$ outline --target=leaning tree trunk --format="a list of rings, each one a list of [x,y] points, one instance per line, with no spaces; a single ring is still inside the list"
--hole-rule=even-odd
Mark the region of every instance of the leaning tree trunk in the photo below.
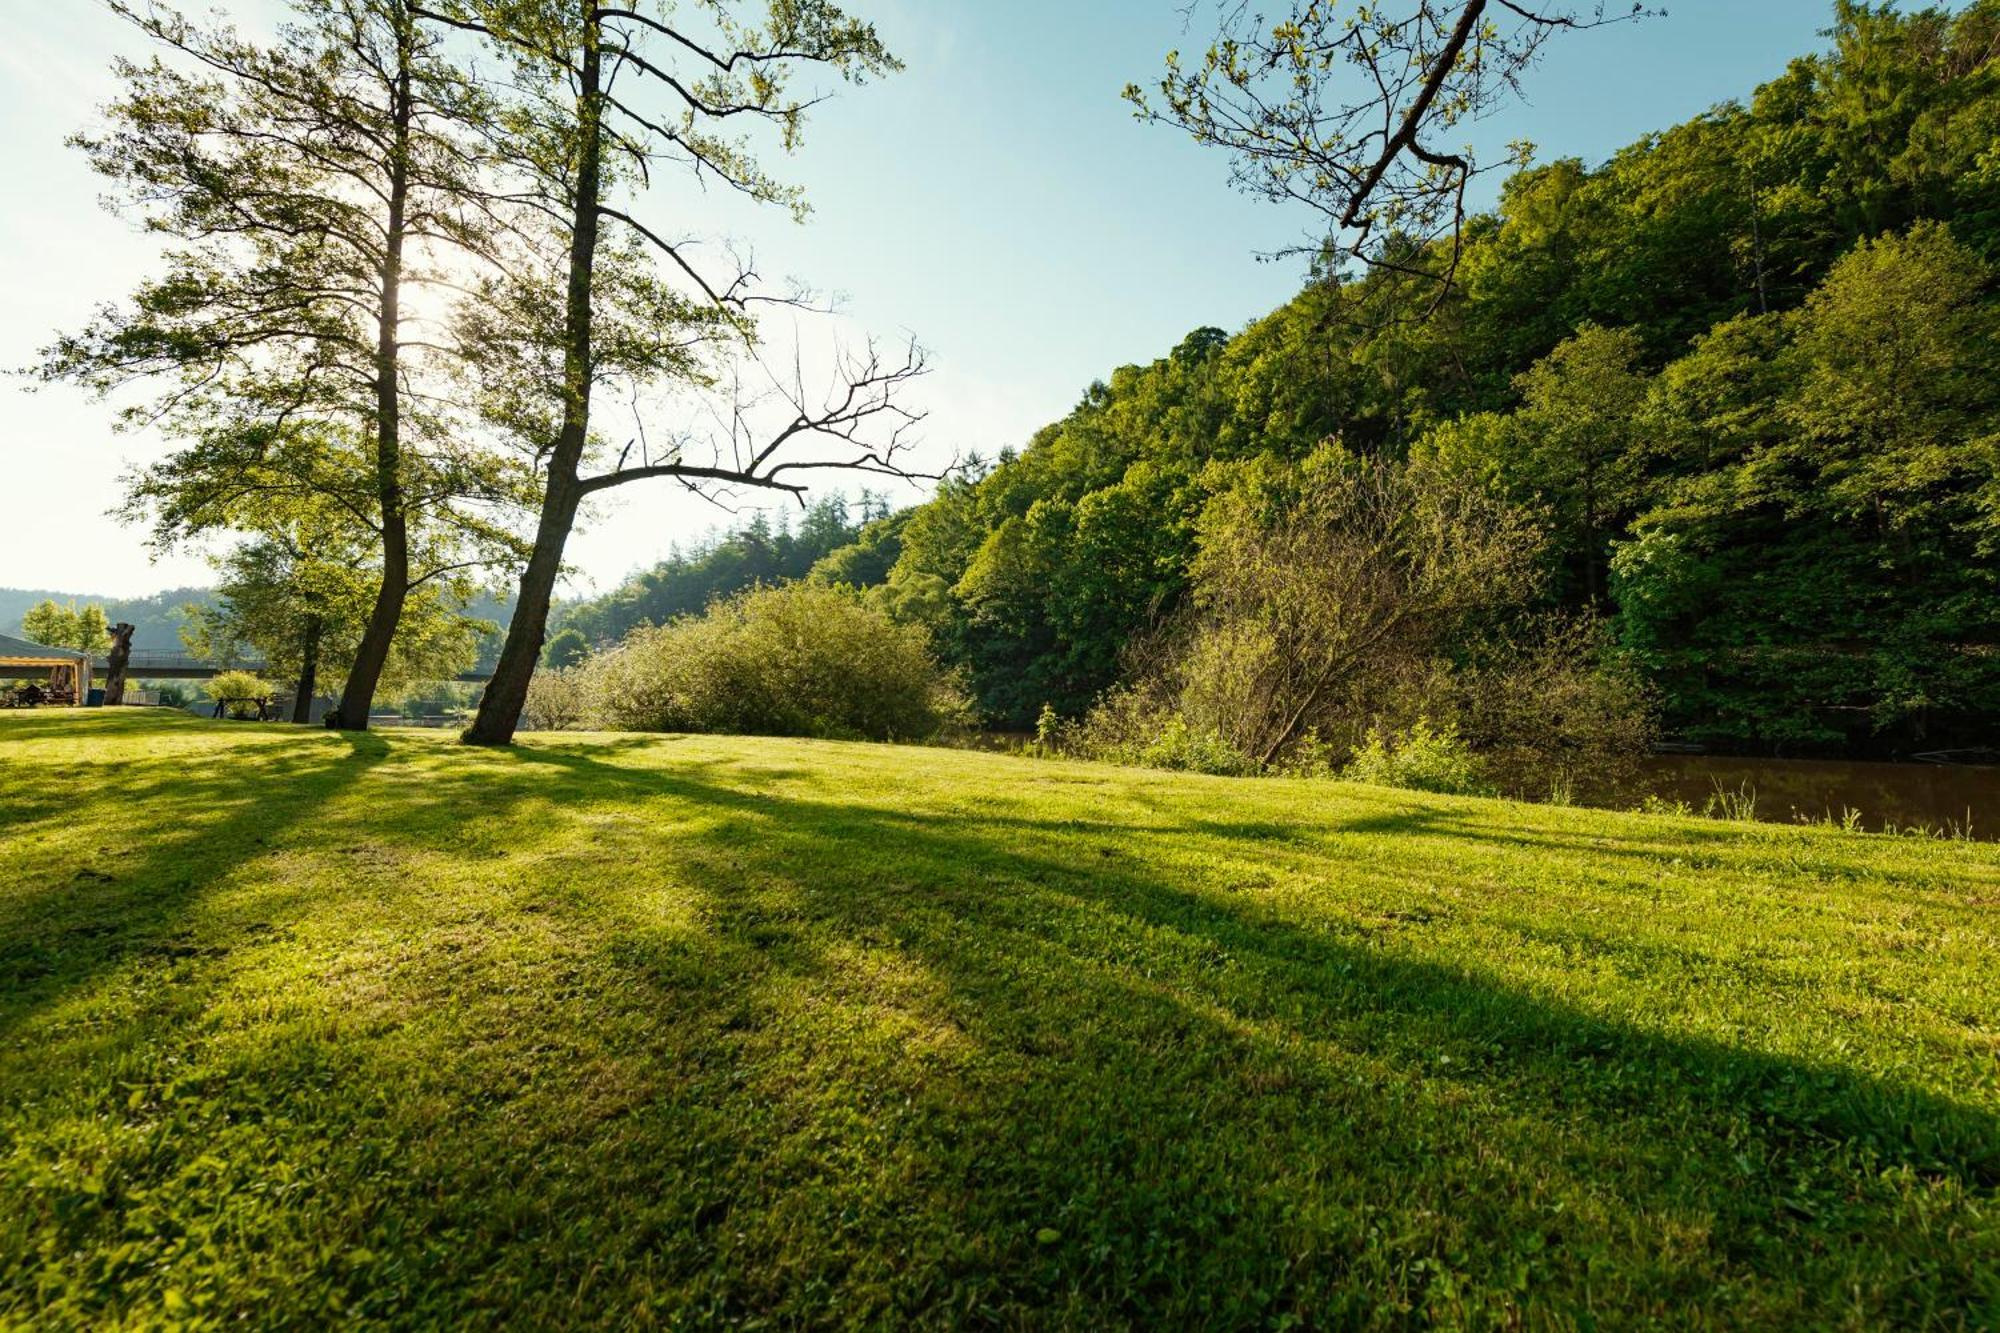
[[[108,627],[112,642],[108,662],[108,670],[103,700],[105,707],[122,705],[132,640],[135,631],[134,625],[122,622]]]
[[[508,632],[491,678],[483,694],[477,716],[462,738],[469,744],[506,745],[512,741],[544,643],[547,621],[567,535],[573,524],[578,503],[574,476],[559,478],[552,472],[533,551],[523,574]]]
[[[399,510],[392,518],[384,518],[382,580],[372,615],[349,673],[339,703],[326,717],[327,727],[345,730],[367,730],[374,694],[384,672],[408,592],[409,566],[406,520]],[[401,491],[399,481],[384,484],[385,493]]]
[[[563,553],[581,498],[577,480],[588,433],[592,368],[592,281],[600,218],[602,105],[598,27],[594,21],[587,28],[579,73],[579,151],[565,315],[565,416],[548,468],[543,506],[532,555],[524,572],[506,640],[474,721],[461,738],[468,744],[507,745],[512,741],[543,646],[554,586],[560,571]]]
[[[338,704],[325,720],[328,728],[367,730],[375,690],[383,674],[409,589],[408,517],[402,482],[403,463],[400,446],[400,290],[409,188],[409,160],[412,96],[409,66],[413,55],[405,41],[395,91],[393,145],[378,313],[378,332],[374,374],[377,496],[383,540],[383,562],[377,599]]]
[[[318,660],[324,624],[319,616],[310,616],[306,622],[302,644],[301,667],[296,687],[291,721],[296,724],[306,724],[310,722],[311,705],[316,691]]]

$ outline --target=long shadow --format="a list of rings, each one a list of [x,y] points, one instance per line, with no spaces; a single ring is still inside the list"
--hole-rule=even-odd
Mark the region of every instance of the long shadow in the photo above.
[[[1771,823],[1734,824],[1717,821],[1711,827],[1676,825],[1642,833],[1570,833],[1538,828],[1496,828],[1449,807],[1421,807],[1344,820],[1304,834],[1312,842],[1343,834],[1427,837],[1468,845],[1673,869],[1717,867],[1724,852],[1750,867],[1793,874],[1814,874],[1829,868],[1818,864],[1830,850],[1826,841],[1813,841],[1814,830]],[[1938,895],[1938,876],[1933,871],[1900,869],[1887,865],[1869,867],[1872,896],[1907,898],[1911,895],[1949,904],[1956,900]],[[1851,870],[1856,865],[1884,857],[1898,846],[1879,834],[1860,842],[1847,835],[1832,857],[1835,869]],[[1969,883],[2000,884],[2000,858],[1977,852],[1965,858],[1957,873]],[[1211,828],[1219,835],[1259,842],[1262,824],[1215,824]]]
[[[1935,1246],[1937,1269],[1903,1279],[1876,1318],[1977,1324],[1991,1292],[1968,1258],[2000,1174],[2000,1123],[1989,1107],[1852,1068],[1777,1055],[1594,1012],[1475,968],[1421,960],[1376,937],[1337,935],[1239,898],[1147,834],[1197,838],[1244,866],[1282,829],[1135,801],[1082,819],[1040,819],[1014,806],[949,813],[792,793],[782,767],[750,772],[630,745],[551,743],[477,755],[408,789],[366,825],[372,838],[438,849],[451,812],[499,838],[533,801],[556,823],[591,812],[706,816],[669,842],[672,879],[698,898],[698,933],[552,890],[538,869],[517,890],[566,925],[587,955],[480,1038],[506,1055],[497,1087],[481,1085],[463,1046],[440,1045],[436,1072],[380,1063],[360,1043],[333,1096],[299,1097],[296,1114],[421,1080],[455,1115],[395,1122],[428,1155],[378,1199],[376,1228],[348,1241],[401,1257],[392,1274],[346,1278],[354,1304],[515,1280],[551,1293],[688,1286],[702,1297],[689,1319],[817,1324],[871,1309],[879,1322],[1144,1323],[1161,1309],[1212,1310],[1217,1321],[1453,1321],[1452,1275],[1530,1296],[1540,1280],[1614,1311],[1622,1294],[1728,1321],[1720,1279],[1784,1285],[1823,1258],[1811,1215],[1838,1215],[1858,1253],[1904,1226],[1898,1178],[1963,1202]],[[858,951],[937,982],[923,1016],[944,1046],[857,1067],[837,1003]],[[563,1117],[543,1127],[507,1109],[531,1066],[553,1085],[586,1083],[585,1053],[559,1049],[568,1006],[606,1023],[635,1091],[605,1120]],[[214,782],[198,799],[237,801],[274,776],[296,783],[285,825],[344,790],[369,758]],[[252,852],[163,837],[140,868],[153,884],[192,857],[211,881]],[[82,913],[131,934],[158,931],[200,891],[188,885],[153,907],[107,897]],[[1670,1221],[1707,1218],[1713,1235],[1696,1259],[1648,1254]],[[1795,1314],[1806,1324],[1856,1319],[1831,1282]],[[102,973],[104,961],[47,978],[42,1002]],[[0,920],[0,950],[40,936],[19,913]],[[563,1322],[608,1321],[616,1308],[548,1304]],[[1447,820],[1361,830],[1457,836]],[[399,984],[465,985],[457,971],[419,978],[411,966]],[[171,791],[171,774],[146,773],[130,789]],[[1543,1217],[1541,1200],[1600,1210]],[[1591,1290],[1623,1266],[1633,1287]],[[930,1266],[897,1273],[906,1247]],[[260,1058],[306,1059],[291,1045]]]
[[[1199,935],[1237,956],[1252,958],[1286,983],[1284,993],[1316,999],[1327,1019],[1365,1010],[1413,1017],[1519,1063],[1542,1057],[1630,1066],[1637,1077],[1608,1091],[1586,1088],[1611,1111],[1639,1107],[1665,1085],[1718,1108],[1758,1098],[1775,1132],[1817,1133],[1862,1141],[1896,1164],[1959,1175],[1982,1186],[2000,1183],[2000,1117],[1926,1090],[1717,1042],[1666,1035],[1510,988],[1472,968],[1449,969],[1330,941],[1269,914],[1256,915],[1102,856],[1082,862],[1027,851],[1052,834],[1130,836],[1131,825],[932,815],[756,794],[691,775],[603,763],[582,751],[527,749],[518,759],[587,775],[591,787],[714,807],[757,817],[713,836],[764,875],[797,879],[800,865],[838,863],[827,851],[854,844],[903,868],[902,877],[937,889],[953,890],[971,867],[1031,887],[1030,893],[1122,912],[1144,924]],[[851,884],[836,898],[827,885],[809,884],[835,916],[854,925],[889,927],[908,900]],[[954,938],[976,939],[978,927],[1020,925],[1024,914],[986,895],[953,892],[939,902],[967,927]],[[1237,987],[1237,1003],[1262,987]],[[1002,833],[1003,837],[979,836],[966,826]],[[727,880],[711,886],[725,902]],[[1402,820],[1396,828],[1424,825],[1423,820]]]
[[[194,740],[214,737],[197,723],[115,715],[91,722],[91,737],[139,734],[167,743],[165,753],[115,767],[87,764],[36,770],[58,780],[35,790],[0,782],[0,829],[20,840],[80,818],[85,808],[112,801],[135,816],[84,868],[70,870],[66,878],[25,868],[0,900],[0,1036],[90,984],[131,955],[199,958],[215,948],[188,935],[189,911],[220,881],[307,822],[388,753],[387,741],[367,734],[314,734],[311,753],[297,753],[298,733],[245,728],[229,738],[240,743],[180,753],[171,742],[177,731]],[[75,738],[74,727],[9,720],[0,733],[16,743],[43,734]],[[16,843],[16,859],[33,866],[34,853]]]
[[[779,1022],[801,986],[823,993],[847,966],[827,941],[909,959],[946,985],[943,1011],[976,1053],[958,1065],[914,1065],[901,1095],[945,1100],[941,1122],[911,1122],[910,1172],[944,1172],[970,1232],[1029,1236],[1053,1218],[1077,1244],[1054,1264],[1028,1246],[972,1261],[948,1275],[1031,1310],[1084,1293],[1089,1311],[1140,1320],[1203,1279],[1268,1282],[1266,1316],[1346,1289],[1368,1272],[1398,1299],[1430,1300],[1426,1261],[1498,1282],[1512,1239],[1422,1239],[1415,1276],[1307,1234],[1290,1211],[1310,1199],[1289,1176],[1362,1171],[1357,1187],[1384,1207],[1401,1188],[1440,1211],[1466,1205],[1512,1227],[1534,1216],[1509,1195],[1608,1199],[1606,1215],[1557,1225],[1579,1248],[1606,1248],[1643,1269],[1650,1228],[1690,1215],[1711,1231],[1703,1264],[1660,1265],[1647,1295],[1717,1312],[1715,1282],[1785,1284],[1823,1241],[1814,1216],[1841,1215],[1857,1254],[1897,1232],[1904,1206],[1888,1183],[1906,1176],[1978,1210],[2000,1182],[2000,1120],[1989,1107],[1864,1071],[1646,1027],[1521,988],[1477,968],[1418,960],[1375,942],[1334,937],[1229,897],[1128,845],[1134,829],[1172,830],[1172,821],[1040,820],[1005,811],[939,814],[769,792],[728,772],[628,767],[581,746],[521,749],[516,767],[557,771],[576,800],[643,810],[652,801],[711,812],[712,828],[676,845],[675,875],[702,895],[707,967],[688,967],[689,940],[631,919],[603,955],[620,991],[703,1032],[683,1060],[741,1064],[740,1040]],[[774,1100],[809,1118],[819,1105],[787,1071],[765,1086],[740,1072],[699,1107],[666,1094],[643,1123],[659,1162],[634,1161],[634,1186],[675,1157],[689,1115],[736,1144],[714,1187],[725,1199],[757,1177],[761,1146],[750,1131]],[[769,1275],[802,1260],[768,1235],[717,1248],[711,1213],[688,1217],[684,1278],[734,1265],[722,1311],[750,1318],[792,1290]],[[1906,1281],[1877,1313],[1917,1322],[1990,1308],[1991,1293],[1963,1242],[1937,1251],[1936,1270]],[[936,1205],[929,1192],[913,1186],[880,1203],[879,1242],[894,1246],[898,1219]],[[1277,1162],[1235,1156],[1245,1141],[1287,1145]],[[498,1188],[508,1168],[465,1162]],[[1976,1211],[1956,1216],[1976,1236]]]

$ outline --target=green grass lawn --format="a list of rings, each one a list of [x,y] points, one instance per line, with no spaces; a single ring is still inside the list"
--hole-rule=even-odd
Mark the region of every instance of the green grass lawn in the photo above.
[[[1203,778],[929,749],[708,737],[534,737],[512,752],[469,751],[432,732],[357,737],[136,711],[0,716],[0,1326],[384,1320],[404,1324],[1221,1324],[2000,1326],[2000,848],[1434,797],[1342,784]]]

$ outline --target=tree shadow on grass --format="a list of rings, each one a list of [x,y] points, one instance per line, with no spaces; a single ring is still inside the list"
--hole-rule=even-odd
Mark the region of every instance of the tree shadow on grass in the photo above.
[[[1433,844],[1520,853],[1525,859],[1544,855],[1603,865],[1621,863],[1663,871],[1715,869],[1730,861],[1739,871],[1841,881],[1844,891],[1892,903],[1908,903],[1914,896],[1935,905],[1964,906],[1963,899],[1982,886],[2000,888],[2000,858],[1980,851],[1958,858],[1948,877],[1931,864],[1907,865],[1910,844],[1879,834],[1858,835],[1770,823],[1711,821],[1668,823],[1656,816],[1595,811],[1586,814],[1597,825],[1587,832],[1537,825],[1500,827],[1459,805],[1426,805],[1338,821],[1314,833],[1311,840],[1328,843],[1337,835],[1387,836],[1425,839]],[[1218,834],[1257,840],[1257,826],[1217,826]],[[1606,820],[1643,821],[1640,827],[1614,832],[1603,827]],[[1923,851],[1970,851],[1965,845],[1920,844]],[[1945,881],[1961,892],[1939,895]],[[1855,882],[1865,872],[1866,884]]]
[[[1858,1071],[1656,1029],[1528,992],[1477,969],[1416,960],[1376,943],[1335,938],[1228,898],[1123,843],[1140,826],[991,814],[941,815],[742,791],[730,779],[605,763],[585,750],[524,749],[519,764],[562,771],[580,798],[703,807],[718,816],[695,845],[678,844],[674,874],[700,891],[709,940],[703,969],[687,967],[688,939],[631,921],[610,949],[620,987],[693,1024],[703,1012],[729,1017],[703,1058],[744,1058],[731,1034],[800,1030],[787,1006],[808,1005],[837,1027],[837,995],[858,951],[910,964],[940,983],[922,1018],[960,1032],[968,1054],[959,1060],[869,1063],[848,1071],[935,1112],[899,1120],[909,1138],[881,1143],[901,1182],[845,1224],[889,1250],[908,1242],[913,1216],[1004,1242],[950,1251],[931,1281],[1023,1312],[1082,1298],[1082,1309],[1140,1319],[1226,1289],[1236,1316],[1333,1309],[1359,1293],[1423,1305],[1460,1280],[1501,1294],[1523,1272],[1577,1303],[1610,1292],[1609,1307],[1737,1309],[1832,1317],[1855,1266],[1877,1268],[1867,1299],[1878,1314],[1918,1320],[1992,1308],[1992,1280],[1978,1276],[1977,1206],[2000,1178],[2000,1125],[1989,1108]],[[688,1281],[721,1280],[739,1312],[768,1311],[867,1256],[834,1240],[808,1254],[765,1232],[721,1246],[687,1215]],[[711,1090],[718,1120],[751,1127],[775,1100],[812,1121],[830,1093],[772,1057],[766,1072]],[[1890,1254],[1916,1194],[1976,1239],[1933,1247],[1925,1260]],[[743,1130],[734,1176],[714,1182],[746,1217],[773,1203],[753,1161],[783,1148]],[[692,1111],[669,1097],[642,1133],[671,1160],[675,1117]],[[1048,1224],[1063,1237],[1060,1254],[1041,1253],[1034,1238]],[[860,1205],[828,1185],[830,1211]],[[1398,1245],[1378,1233],[1390,1221],[1411,1233]]]
[[[1402,948],[1400,934],[1428,928],[1417,914],[1357,937],[1228,894],[1263,845],[1221,821],[1139,801],[1099,805],[1089,819],[1043,818],[1005,802],[965,813],[805,796],[710,760],[643,767],[647,747],[557,743],[468,757],[329,831],[435,850],[475,816],[491,835],[582,828],[618,874],[570,887],[563,862],[536,863],[495,881],[549,923],[548,943],[514,963],[434,948],[409,955],[388,981],[428,1027],[327,1052],[292,1041],[245,1047],[230,1088],[290,1087],[277,1108],[307,1128],[359,1101],[376,1107],[396,1170],[339,1119],[326,1120],[327,1189],[366,1203],[337,1240],[388,1262],[311,1274],[354,1310],[477,1322],[608,1323],[650,1302],[663,1319],[1020,1323],[1519,1322],[1591,1308],[1664,1321],[1696,1311],[1719,1323],[1976,1322],[1994,1309],[1990,1222],[2000,1137],[1991,1108],[1844,1066],[1788,1058],[1604,1013]],[[1400,883],[1359,858],[1340,870],[1364,887]],[[692,903],[665,917],[652,898],[670,889]]]
[[[380,736],[244,729],[228,739],[242,743],[182,750],[167,742],[161,753],[113,765],[89,764],[37,768],[44,784],[31,788],[6,783],[0,791],[0,824],[13,844],[14,879],[0,900],[0,1036],[98,978],[130,956],[195,957],[219,947],[188,934],[189,910],[234,871],[308,823],[390,750]],[[0,735],[18,743],[41,735],[111,739],[131,734],[171,738],[182,726],[189,741],[215,739],[197,724],[168,725],[135,712],[92,719],[87,734],[34,720],[0,725]],[[82,868],[59,837],[90,808],[107,805],[132,817],[112,821]],[[51,854],[38,856],[30,838],[58,842]]]

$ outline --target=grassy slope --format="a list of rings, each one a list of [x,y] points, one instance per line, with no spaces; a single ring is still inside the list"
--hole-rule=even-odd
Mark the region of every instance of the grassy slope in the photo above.
[[[722,738],[565,738],[484,754],[421,733],[357,738],[135,713],[0,716],[0,1324],[203,1314],[317,1322],[329,1315],[556,1323],[735,1317],[1060,1323],[1220,1321],[1662,1322],[1980,1325],[2000,1319],[2000,849],[1426,797],[1353,786],[1214,780],[930,750]]]

